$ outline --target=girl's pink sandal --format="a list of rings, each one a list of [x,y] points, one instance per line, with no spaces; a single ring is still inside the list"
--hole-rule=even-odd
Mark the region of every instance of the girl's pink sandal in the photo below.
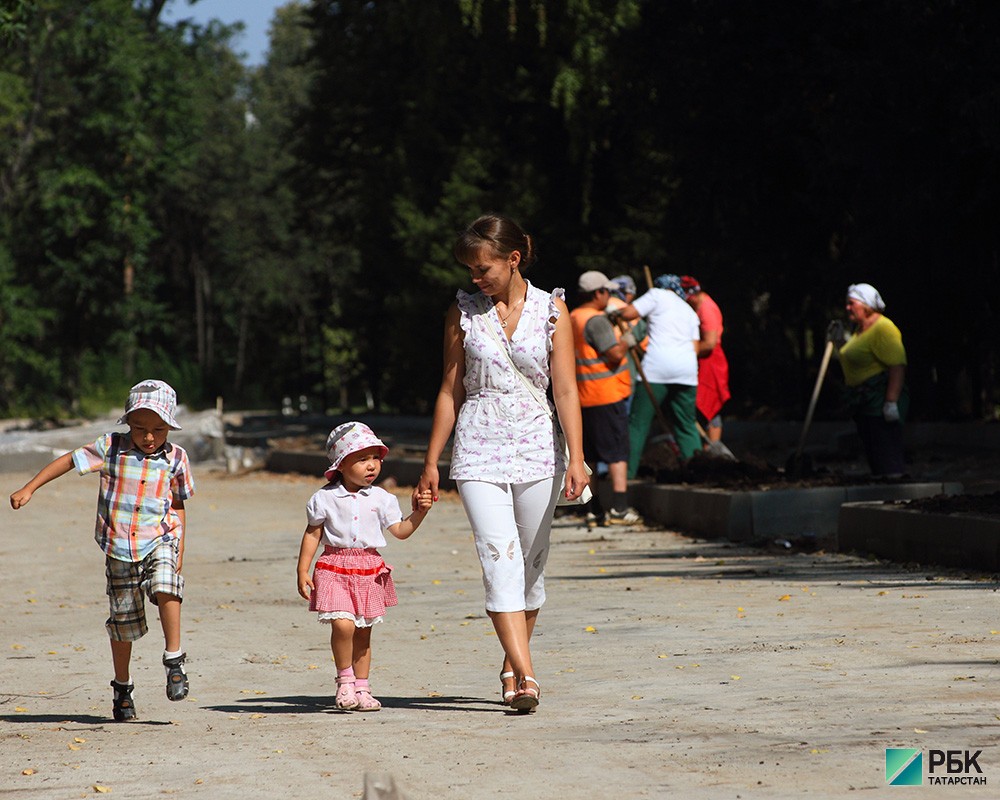
[[[360,689],[357,693],[357,705],[354,710],[359,712],[368,711],[375,711],[380,710],[382,706],[379,700],[373,697],[370,691]]]
[[[354,710],[359,711],[377,711],[382,707],[380,702],[371,694],[369,683],[367,679],[357,679],[355,686],[357,701],[357,705]]]
[[[358,697],[355,688],[355,683],[353,679],[347,680],[337,677],[338,688],[335,697],[335,704],[338,709],[345,710],[352,710],[358,707]]]

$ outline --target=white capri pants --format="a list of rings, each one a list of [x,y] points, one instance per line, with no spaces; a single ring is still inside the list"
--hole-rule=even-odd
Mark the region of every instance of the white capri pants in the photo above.
[[[555,506],[562,483],[562,473],[553,477],[522,484],[511,484],[472,480],[457,480],[457,487],[470,523],[482,568],[486,610],[492,612],[513,612],[539,609],[545,600],[543,571],[549,554],[551,525]]]

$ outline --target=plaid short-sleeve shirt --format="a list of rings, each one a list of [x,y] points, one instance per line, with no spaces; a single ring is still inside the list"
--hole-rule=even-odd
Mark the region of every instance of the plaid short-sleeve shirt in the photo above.
[[[130,434],[114,432],[104,435],[93,443],[74,450],[72,454],[73,463],[80,475],[99,471],[101,480],[98,503],[95,539],[107,555],[118,560],[139,562],[160,542],[180,538],[183,534],[180,517],[171,505],[174,496],[184,500],[194,494],[194,483],[187,452],[182,448],[168,442],[157,452],[147,455],[134,446]]]

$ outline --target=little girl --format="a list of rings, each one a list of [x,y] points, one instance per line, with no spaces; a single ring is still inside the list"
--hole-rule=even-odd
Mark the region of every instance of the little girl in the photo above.
[[[331,624],[331,646],[337,670],[336,707],[347,710],[377,711],[382,704],[372,696],[368,680],[371,660],[370,642],[372,626],[382,621],[385,608],[398,604],[390,568],[375,549],[385,545],[384,529],[399,539],[407,539],[424,519],[433,502],[430,489],[416,495],[413,512],[403,520],[397,497],[374,485],[388,449],[366,424],[351,421],[336,427],[327,438],[327,451],[331,465],[324,475],[330,482],[312,496],[307,505],[307,524],[301,544],[297,568],[298,593],[310,602],[310,610],[319,612],[319,621]],[[309,569],[321,540],[325,547],[310,578]]]

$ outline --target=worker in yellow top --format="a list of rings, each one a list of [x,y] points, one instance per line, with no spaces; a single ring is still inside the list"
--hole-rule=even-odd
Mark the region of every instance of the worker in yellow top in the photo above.
[[[905,472],[902,424],[908,411],[909,396],[905,381],[907,358],[900,331],[888,317],[884,316],[885,304],[879,292],[871,284],[861,283],[848,286],[845,310],[855,329],[851,336],[845,336],[839,322],[830,323],[827,337],[839,347],[838,353],[847,389],[848,406],[852,412],[872,474],[888,478],[902,477]]]
[[[578,304],[570,314],[574,336],[577,386],[582,410],[584,457],[593,469],[598,461],[606,462],[612,487],[611,509],[605,514],[596,486],[592,486],[593,497],[587,510],[588,525],[619,524],[634,524],[640,521],[639,515],[627,504],[627,473],[629,450],[627,401],[631,394],[631,381],[626,355],[636,342],[632,332],[622,333],[614,327],[605,312],[612,292],[617,288],[604,273],[594,270],[582,273],[578,280]],[[596,473],[590,480],[596,484]]]

